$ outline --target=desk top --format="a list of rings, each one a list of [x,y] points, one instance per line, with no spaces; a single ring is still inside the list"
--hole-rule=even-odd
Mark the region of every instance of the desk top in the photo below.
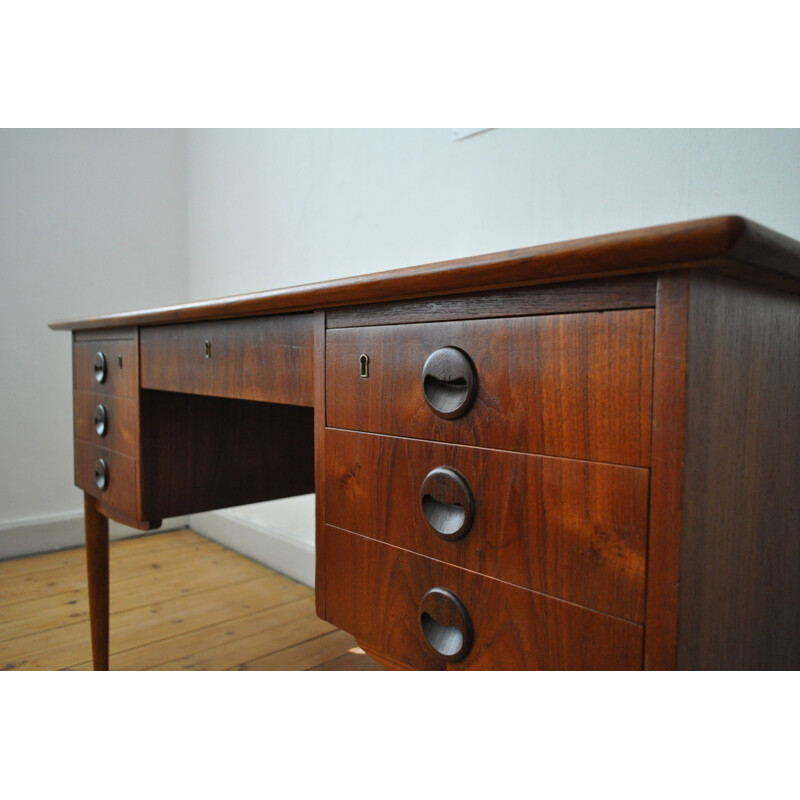
[[[800,243],[739,216],[720,216],[556,243],[455,260],[194,303],[50,323],[55,330],[84,330],[258,316],[481,291],[675,269],[702,268],[800,294]]]

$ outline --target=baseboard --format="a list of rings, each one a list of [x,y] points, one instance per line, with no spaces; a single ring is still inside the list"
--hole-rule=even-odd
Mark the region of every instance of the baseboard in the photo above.
[[[0,523],[0,560],[55,551],[84,545],[83,512],[65,513]],[[112,541],[142,534],[138,530],[110,521],[109,534]],[[188,526],[189,518],[184,516],[164,520],[160,531],[180,529]]]
[[[303,584],[313,588],[315,575],[315,552],[313,546],[298,540],[283,532],[256,524],[251,520],[245,521],[226,510],[190,515],[190,526],[193,530],[283,574]]]

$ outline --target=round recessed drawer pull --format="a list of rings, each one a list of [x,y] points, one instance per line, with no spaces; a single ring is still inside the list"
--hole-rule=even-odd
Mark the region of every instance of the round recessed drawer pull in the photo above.
[[[96,381],[101,384],[105,382],[107,375],[107,362],[104,353],[101,351],[95,355],[93,367]]]
[[[437,587],[430,590],[423,597],[419,607],[419,617],[421,630],[427,645],[439,656],[448,661],[454,662],[464,659],[471,648],[473,636],[472,625],[468,612],[457,596],[446,589]]]
[[[422,373],[422,389],[427,404],[437,415],[446,419],[454,419],[464,414],[471,407],[477,388],[477,376],[475,368],[469,356],[460,349],[453,347],[443,347],[431,354],[425,363]]]
[[[102,437],[106,435],[108,428],[108,414],[106,408],[100,403],[96,408],[94,415],[94,423],[97,434]]]
[[[421,486],[420,499],[422,512],[427,522],[437,535],[451,541],[462,538],[469,530],[473,522],[475,507],[473,495],[467,482],[459,473],[452,469],[440,466],[428,473]]]
[[[96,461],[95,468],[95,480],[97,485],[101,490],[105,490],[107,488],[109,480],[109,473],[108,466],[104,459],[100,458]]]

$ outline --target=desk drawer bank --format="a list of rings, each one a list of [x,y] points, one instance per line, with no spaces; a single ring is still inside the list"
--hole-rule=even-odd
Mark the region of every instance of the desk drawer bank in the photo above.
[[[800,244],[739,217],[718,217],[202,303],[56,323],[50,327],[73,331],[75,484],[84,491],[94,667],[108,669],[108,517],[147,531],[165,517],[316,491],[316,606],[319,616],[352,633],[364,649],[389,667],[436,669],[798,669],[800,659]]]

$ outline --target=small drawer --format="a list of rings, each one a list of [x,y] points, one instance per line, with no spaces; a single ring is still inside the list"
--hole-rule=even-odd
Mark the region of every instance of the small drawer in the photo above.
[[[77,438],[132,457],[138,457],[139,440],[138,436],[139,426],[138,403],[135,399],[106,395],[94,392],[76,391],[74,395],[74,431]]]
[[[509,450],[642,466],[649,465],[652,381],[653,309],[635,310],[339,329],[327,331],[326,362],[327,426]]]
[[[139,518],[138,464],[138,460],[95,445],[76,438],[75,443],[75,483],[78,488],[101,500],[110,507],[131,518]]]
[[[108,340],[75,341],[73,345],[73,381],[75,390],[131,398],[136,398],[138,394],[138,348],[135,340]]]
[[[143,328],[140,333],[142,388],[305,406],[313,406],[313,382],[314,368],[312,314],[294,314],[281,316],[182,324]]]
[[[642,669],[642,626],[501,582],[333,527],[327,526],[321,556],[325,574],[325,619],[352,634],[364,648],[416,668],[435,669],[476,669],[607,670]]]
[[[327,523],[483,574],[637,622],[643,621],[649,474],[647,469],[514,453],[330,429],[326,431],[325,507]]]

